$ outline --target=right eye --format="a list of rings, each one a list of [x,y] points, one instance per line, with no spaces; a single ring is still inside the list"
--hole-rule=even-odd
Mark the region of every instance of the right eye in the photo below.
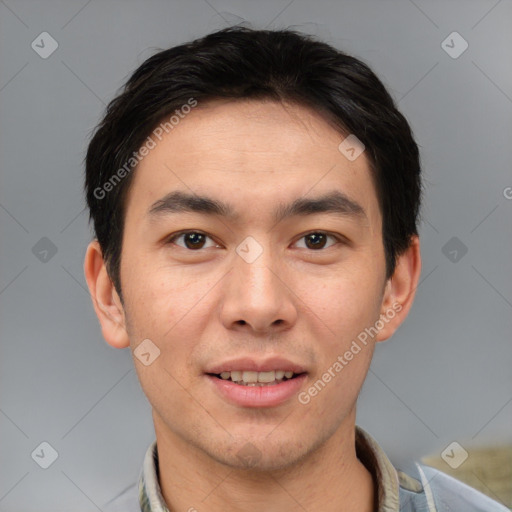
[[[197,231],[183,231],[173,235],[167,239],[166,244],[174,244],[185,249],[196,251],[204,248],[205,239],[212,238],[204,233]],[[176,244],[175,241],[183,237],[184,245]],[[214,246],[218,246],[214,242]]]

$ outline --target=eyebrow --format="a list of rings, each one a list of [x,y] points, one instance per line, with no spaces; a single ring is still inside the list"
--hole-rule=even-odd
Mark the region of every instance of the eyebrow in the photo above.
[[[281,204],[276,207],[273,214],[274,221],[278,222],[293,216],[304,216],[322,213],[336,214],[345,217],[364,218],[368,219],[366,212],[361,205],[340,191],[333,191],[315,198],[309,198],[301,197],[286,205]],[[172,191],[151,205],[147,214],[151,219],[178,213],[196,213],[213,216],[220,216],[235,221],[240,217],[231,205],[210,197],[193,194],[181,191]]]

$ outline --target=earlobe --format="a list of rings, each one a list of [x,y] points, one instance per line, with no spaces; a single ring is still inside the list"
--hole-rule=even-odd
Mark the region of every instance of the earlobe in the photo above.
[[[419,237],[415,234],[411,239],[411,243],[407,250],[398,257],[395,269],[393,275],[386,284],[382,304],[380,317],[384,325],[377,335],[375,341],[383,341],[391,337],[405,319],[413,303],[421,272],[421,258]]]
[[[102,255],[101,249],[97,240],[95,238],[88,246],[85,257],[84,266],[84,272],[90,293],[94,308],[99,320],[103,335],[108,344],[116,348],[125,348],[129,346],[129,338],[126,328],[125,315],[124,310],[116,290],[108,274]]]

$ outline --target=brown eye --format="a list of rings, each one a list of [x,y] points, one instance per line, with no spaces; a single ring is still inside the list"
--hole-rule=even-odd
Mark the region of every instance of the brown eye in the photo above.
[[[204,245],[205,238],[204,234],[192,232],[194,233],[188,233],[184,235],[185,244],[187,248],[194,249],[202,248],[203,244]]]
[[[185,245],[177,244],[178,246],[186,249],[195,250],[203,249],[206,241],[209,237],[203,233],[194,231],[179,233],[175,235],[168,240],[168,243],[175,243],[176,240],[183,238],[184,244]]]
[[[313,250],[320,250],[325,248],[328,238],[335,239],[333,240],[338,241],[334,235],[330,235],[326,233],[320,232],[313,232],[303,236],[300,240],[305,240],[305,248]]]
[[[314,233],[310,234],[305,237],[306,241],[306,245],[308,248],[315,249],[323,248],[325,246],[326,240],[326,235],[321,233]]]

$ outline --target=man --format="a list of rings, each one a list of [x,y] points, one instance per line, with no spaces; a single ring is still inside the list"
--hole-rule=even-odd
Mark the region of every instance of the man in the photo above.
[[[148,449],[138,483],[106,507],[113,511],[322,511],[326,512],[506,510],[485,496],[431,468],[418,465],[415,476],[397,471],[371,436],[355,425],[356,401],[370,365],[375,343],[389,338],[403,322],[413,302],[421,268],[417,223],[421,192],[419,153],[409,126],[380,81],[365,64],[325,44],[291,31],[260,31],[232,27],[152,56],[136,70],[119,96],[112,101],[89,146],[86,161],[86,195],[97,238],[90,243],[85,258],[85,274],[104,337],[113,348],[131,347],[140,383],[152,407],[156,440]]]

